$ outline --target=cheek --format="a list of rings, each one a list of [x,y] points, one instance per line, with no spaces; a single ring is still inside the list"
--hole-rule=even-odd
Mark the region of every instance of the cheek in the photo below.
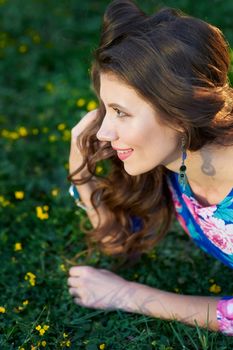
[[[123,143],[124,144],[127,146],[134,148],[138,147],[139,146],[143,143],[144,135],[144,131],[142,134],[142,129],[141,129],[133,124],[125,123],[118,129],[118,133],[119,137]]]
[[[164,131],[154,127],[149,128],[148,126],[146,129],[142,126],[139,133],[138,134],[138,145],[140,145],[145,151],[149,152],[157,149],[161,149],[164,145],[166,138]]]
[[[144,158],[145,159],[158,162],[162,162],[165,157],[169,156],[175,152],[177,154],[177,138],[174,133],[169,130],[162,128],[155,128],[147,129],[146,132],[142,132],[138,138],[137,143],[138,149]]]

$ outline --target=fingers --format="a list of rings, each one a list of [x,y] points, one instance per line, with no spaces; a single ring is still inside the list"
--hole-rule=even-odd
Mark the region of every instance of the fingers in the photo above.
[[[69,287],[69,293],[73,298],[74,296],[74,302],[79,305],[82,306],[84,306],[84,304],[83,304],[79,294],[78,291],[78,289],[79,277],[77,276],[73,277],[69,277],[67,281]],[[77,270],[80,270],[76,267],[73,267],[72,269],[72,273],[75,274],[77,274]]]
[[[83,302],[82,301],[82,300],[79,295],[78,292],[77,288],[69,288],[69,292],[72,297],[74,297],[74,301],[76,305],[77,304],[81,306],[85,306]]]
[[[69,277],[67,281],[68,285],[71,287],[76,287],[77,289],[78,285],[78,281],[79,282],[77,277]]]
[[[81,306],[84,306],[85,308],[85,305],[81,300],[80,298],[74,298],[75,305],[76,304],[77,304]]]
[[[75,277],[79,277],[84,276],[88,274],[93,272],[93,271],[97,269],[90,266],[73,266],[75,267],[71,267],[69,271],[70,276]]]
[[[69,288],[69,292],[71,296],[80,298],[80,295],[78,293],[78,289],[76,288]]]
[[[71,267],[69,271],[70,276],[74,276],[78,277],[80,274],[80,270],[81,266],[73,266],[75,267]]]

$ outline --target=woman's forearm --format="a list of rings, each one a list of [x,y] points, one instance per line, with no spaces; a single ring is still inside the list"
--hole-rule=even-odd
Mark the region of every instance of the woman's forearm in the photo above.
[[[98,215],[96,210],[92,209],[91,196],[96,187],[96,178],[94,177],[85,184],[77,185],[76,186],[82,201],[87,208],[86,212],[91,223],[94,229],[98,224]],[[82,164],[83,160],[81,152],[77,150],[76,142],[76,138],[73,136],[71,144],[71,151],[69,159],[69,166],[70,174],[74,173],[78,167]],[[107,207],[100,202],[98,209],[100,217],[100,225],[102,225],[106,220],[113,219],[113,215],[107,208]],[[79,180],[83,178],[87,175],[89,175],[87,168],[85,168],[77,174],[72,177],[72,180]]]
[[[77,189],[79,193],[81,199],[84,204],[87,208],[86,212],[91,223],[94,229],[95,228],[96,228],[98,224],[98,217],[97,212],[92,206],[91,200],[91,196],[96,187],[95,179],[92,179],[87,183],[80,185],[76,186]],[[98,209],[100,217],[100,226],[104,224],[107,220],[112,219],[113,221],[113,214],[107,209],[105,205],[100,203],[98,206]]]
[[[123,307],[126,311],[134,312],[166,320],[175,320],[192,325],[198,324],[198,326],[210,329],[215,331],[218,330],[218,326],[216,314],[216,309],[219,298],[212,297],[180,295],[178,294],[162,291],[142,284],[131,282],[128,291],[128,304]]]

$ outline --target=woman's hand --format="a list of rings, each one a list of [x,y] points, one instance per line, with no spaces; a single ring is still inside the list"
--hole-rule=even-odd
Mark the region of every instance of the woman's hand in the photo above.
[[[130,282],[115,274],[107,270],[94,268],[89,266],[77,266],[71,268],[69,272],[71,277],[68,278],[69,292],[74,298],[74,302],[82,306],[87,307],[98,309],[107,309],[112,310],[121,308],[127,310],[127,306],[129,298],[130,290]]]
[[[89,112],[72,128],[71,135],[71,142],[69,160],[69,169],[70,173],[74,172],[82,163],[82,158],[81,151],[82,150],[78,149],[77,142],[77,137],[95,120],[97,116],[97,113],[98,109],[96,109]]]

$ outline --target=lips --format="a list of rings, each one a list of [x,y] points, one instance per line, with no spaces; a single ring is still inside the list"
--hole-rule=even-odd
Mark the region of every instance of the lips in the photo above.
[[[131,148],[120,148],[114,147],[112,146],[113,149],[117,151],[125,151],[134,150]]]
[[[120,158],[118,159],[124,160],[131,156],[132,152],[133,154],[133,149],[129,148],[131,149],[115,149],[117,152],[117,156]]]

